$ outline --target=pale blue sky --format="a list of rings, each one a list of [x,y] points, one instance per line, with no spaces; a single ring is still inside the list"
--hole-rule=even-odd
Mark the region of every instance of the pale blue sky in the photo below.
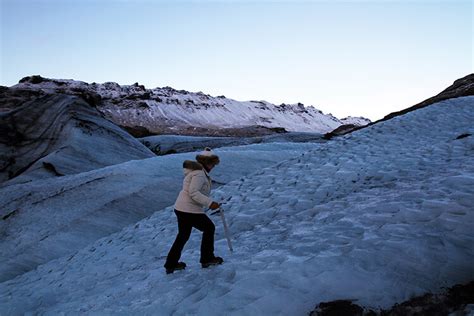
[[[215,96],[222,95],[238,100],[266,100],[277,104],[302,102],[338,116],[361,115],[374,119],[415,104],[441,91],[458,78],[473,72],[473,1],[438,1],[162,1],[62,0],[1,0],[1,52],[0,85],[12,86],[24,76],[38,74],[46,77],[98,82],[114,81],[124,85],[139,82],[149,88],[166,86],[193,91],[202,91]]]

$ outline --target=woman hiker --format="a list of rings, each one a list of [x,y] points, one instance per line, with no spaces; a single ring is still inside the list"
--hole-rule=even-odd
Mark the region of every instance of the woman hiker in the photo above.
[[[183,189],[181,190],[174,206],[178,224],[178,234],[168,254],[166,262],[164,266],[168,275],[176,270],[180,270],[185,269],[186,265],[184,262],[179,262],[182,250],[189,238],[193,227],[203,232],[201,247],[201,253],[200,262],[203,268],[224,263],[223,259],[219,257],[214,256],[214,237],[215,227],[212,221],[205,213],[203,208],[214,210],[220,207],[218,203],[212,200],[209,196],[211,188],[211,180],[209,173],[219,162],[219,158],[209,147],[196,156],[196,161],[188,160],[184,161],[183,165],[185,177],[183,181]]]

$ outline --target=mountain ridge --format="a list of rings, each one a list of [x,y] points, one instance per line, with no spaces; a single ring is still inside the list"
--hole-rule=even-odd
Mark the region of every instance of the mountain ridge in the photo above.
[[[272,129],[287,131],[325,133],[345,124],[364,125],[371,121],[362,117],[348,117],[339,119],[330,114],[326,114],[312,106],[306,106],[302,103],[277,105],[264,101],[239,101],[223,96],[213,97],[202,92],[191,92],[168,87],[148,89],[137,83],[130,85],[120,85],[114,82],[106,82],[101,84],[65,79],[49,79],[37,75],[25,77],[20,80],[18,84],[10,87],[14,89],[33,90],[40,90],[45,93],[79,94],[88,99],[93,104],[109,119],[115,123],[129,130],[144,128],[151,134],[213,135],[218,136],[249,136],[275,133]],[[239,129],[255,129],[249,132],[239,131]],[[260,130],[254,130],[259,126]]]

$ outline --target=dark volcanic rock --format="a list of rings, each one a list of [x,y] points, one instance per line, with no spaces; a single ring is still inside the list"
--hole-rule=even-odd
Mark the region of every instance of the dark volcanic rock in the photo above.
[[[346,124],[340,126],[334,130],[324,135],[324,139],[328,140],[336,136],[340,136],[349,133],[354,130],[358,128],[358,126],[351,124]]]
[[[20,89],[11,89],[7,87],[0,86],[0,113],[10,111],[16,108],[26,102],[37,98],[46,94],[40,90]]]
[[[364,309],[357,305],[352,303],[352,301],[348,300],[336,300],[338,301],[326,302],[320,303],[316,309],[310,313],[310,316],[341,316],[348,315],[355,316],[362,316]]]
[[[149,131],[146,127],[140,126],[132,126],[134,127],[127,126],[123,126],[123,127],[128,133],[137,138],[139,138],[151,136],[155,135],[155,134]]]
[[[2,92],[0,100],[1,107],[0,122],[0,183],[22,175],[22,181],[26,181],[39,178],[78,173],[134,159],[141,159],[155,156],[152,152],[127,133],[103,117],[96,109],[92,107],[81,98],[68,95],[43,95],[38,91],[23,91],[15,89],[10,93]]]
[[[78,90],[73,94],[81,98],[85,101],[91,106],[96,108],[101,104],[102,98],[99,94],[89,91]]]
[[[457,139],[461,139],[472,136],[472,134],[468,133],[464,133],[466,134],[462,134],[455,138]]]
[[[441,316],[448,315],[455,312],[462,312],[468,304],[474,304],[474,281],[463,285],[456,285],[446,290],[446,293],[436,294],[429,293],[422,296],[416,297],[400,304],[396,304],[389,310],[385,310],[381,311],[381,315],[386,316],[424,315]]]
[[[361,307],[347,300],[339,300],[321,303],[317,306],[315,310],[310,313],[311,316],[328,316],[332,315],[336,316],[355,316],[370,315],[393,316],[406,316],[425,315],[436,316],[454,315],[463,315],[467,305],[474,304],[474,281],[462,285],[460,284],[454,286],[439,294],[428,293],[411,299],[402,303],[394,305],[391,309],[375,311]]]
[[[39,75],[34,75],[32,76],[28,76],[23,78],[18,82],[21,83],[27,83],[38,84],[43,82],[47,80],[47,79],[42,77]]]

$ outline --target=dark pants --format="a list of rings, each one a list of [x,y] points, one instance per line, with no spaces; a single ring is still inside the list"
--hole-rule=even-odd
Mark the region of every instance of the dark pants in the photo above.
[[[165,266],[167,268],[173,268],[178,262],[181,256],[181,253],[190,236],[193,227],[203,232],[201,247],[201,255],[200,262],[203,263],[207,262],[214,258],[214,238],[215,226],[206,214],[196,214],[183,212],[175,210],[178,222],[178,234],[168,254]]]

